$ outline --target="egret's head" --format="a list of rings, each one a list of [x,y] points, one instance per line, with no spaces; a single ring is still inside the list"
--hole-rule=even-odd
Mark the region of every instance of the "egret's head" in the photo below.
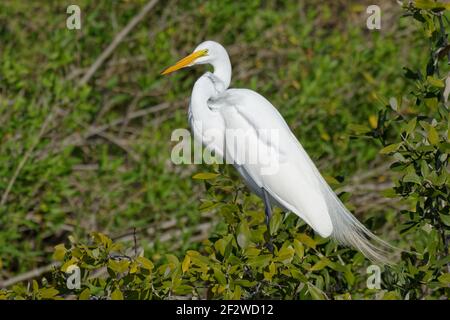
[[[198,45],[195,50],[191,54],[180,60],[172,66],[164,70],[161,74],[164,75],[171,73],[178,70],[182,68],[188,67],[199,64],[211,64],[216,59],[224,52],[226,53],[225,49],[218,43],[213,41],[206,41]]]

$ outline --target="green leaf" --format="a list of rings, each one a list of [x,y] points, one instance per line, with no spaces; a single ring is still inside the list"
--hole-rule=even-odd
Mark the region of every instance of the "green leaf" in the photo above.
[[[416,151],[423,152],[429,152],[434,150],[434,147],[431,145],[422,145],[418,147],[417,147]]]
[[[154,267],[153,263],[151,261],[144,257],[138,257],[136,260],[140,263],[142,267],[148,270],[152,270]]]
[[[320,260],[310,268],[310,271],[317,271],[321,270],[327,266],[330,262],[326,257],[324,257]]]
[[[346,266],[339,263],[340,262],[335,262],[329,261],[328,266],[334,270],[341,272],[346,272],[348,270]]]
[[[218,206],[221,203],[209,201],[205,201],[197,208],[201,211],[211,210],[212,209]]]
[[[436,109],[438,105],[438,99],[434,97],[432,98],[426,98],[424,99],[425,103],[426,106],[432,110],[436,110]]]
[[[66,253],[67,251],[63,243],[58,245],[54,247],[55,250],[53,254],[53,259],[57,260],[58,261],[63,261]]]
[[[191,260],[192,261],[191,263],[196,265],[202,268],[208,269],[210,264],[210,260],[206,257],[202,255],[198,254],[199,255],[194,254],[190,254]]]
[[[215,249],[223,256],[225,256],[225,250],[227,245],[227,241],[226,240],[222,238],[222,239],[217,240],[214,245]]]
[[[417,118],[414,117],[414,118],[409,121],[406,126],[405,130],[407,134],[411,134],[414,130],[416,126],[417,122]]]
[[[53,288],[43,288],[39,290],[40,296],[44,299],[51,299],[55,297],[59,292],[59,291]]]
[[[268,265],[271,261],[273,257],[272,254],[264,254],[266,255],[261,255],[250,259],[249,258],[247,262],[250,266],[257,267],[264,267]]]
[[[286,264],[291,262],[295,253],[295,251],[293,247],[292,246],[288,246],[286,247],[282,247],[279,251],[275,260],[283,263]]]
[[[179,264],[179,260],[178,257],[172,254],[166,254],[167,261],[170,263],[175,264],[173,265],[177,265]]]
[[[450,216],[446,215],[440,214],[440,218],[443,223],[447,226],[450,227]]]
[[[240,286],[238,285],[236,285],[234,291],[233,295],[232,300],[240,300],[242,295],[242,290]]]
[[[433,126],[429,126],[427,132],[427,138],[431,144],[436,145],[439,143],[439,136],[436,130]]]
[[[80,300],[89,300],[90,296],[91,296],[91,292],[89,288],[87,288],[83,290],[80,294],[78,298]]]
[[[70,267],[72,265],[77,265],[78,259],[72,256],[70,259],[71,260],[66,261],[61,267],[60,270],[64,272],[66,272],[69,266]]]
[[[290,271],[293,278],[299,280],[304,283],[308,282],[308,281],[307,277],[296,268],[294,267],[295,268],[290,268],[289,271]]]
[[[353,273],[352,273],[350,269],[348,269],[344,272],[344,276],[347,282],[351,285],[353,285],[355,281],[355,277]]]
[[[178,285],[174,290],[175,293],[179,295],[186,295],[192,293],[193,289],[193,287],[189,285]]]
[[[308,291],[313,299],[316,300],[324,300],[325,298],[325,297],[322,291],[313,285],[314,284],[308,283]]]
[[[422,177],[427,178],[430,173],[430,171],[429,164],[424,160],[422,160],[420,164],[420,168]]]
[[[303,233],[301,233],[297,235],[296,238],[297,239],[302,243],[311,248],[315,249],[316,247],[316,241],[312,239],[312,238],[307,235]]]
[[[446,142],[444,142],[439,144],[439,149],[444,153],[450,153],[450,143]],[[450,136],[450,130],[448,130],[449,134]],[[450,128],[450,124],[449,122],[449,126]],[[449,135],[449,139],[450,141],[450,137]],[[449,121],[450,123],[450,120]]]
[[[349,126],[348,124],[348,129],[352,132],[356,134],[364,134],[372,131],[371,128],[365,125],[355,124],[350,124]]]
[[[35,280],[33,280],[32,283],[33,292],[38,292],[39,290],[39,286],[37,281]]]
[[[216,178],[216,177],[220,175],[217,173],[197,173],[191,178],[198,180],[208,180]]]
[[[332,176],[328,175],[324,175],[324,178],[328,184],[333,185],[339,185],[340,183],[339,181]]]
[[[270,234],[273,235],[277,232],[282,222],[283,218],[283,217],[280,212],[275,212],[271,218],[270,223]]]
[[[130,264],[130,261],[129,261],[125,259],[119,260],[109,259],[108,264],[108,268],[109,268],[117,273],[123,273],[127,271]]]
[[[235,285],[238,285],[242,287],[252,287],[256,285],[257,283],[256,281],[252,281],[240,279],[236,280],[234,280]]]
[[[213,269],[215,278],[216,278],[219,283],[220,284],[224,286],[227,284],[226,278],[222,271],[219,268],[215,267]]]
[[[115,289],[111,294],[111,299],[114,300],[124,300],[124,298],[123,294],[119,289]]]
[[[391,97],[389,100],[389,104],[391,108],[395,111],[399,110],[398,109],[398,103],[396,98],[395,97]]]
[[[182,263],[182,271],[184,274],[187,270],[188,271],[191,261],[191,259],[189,255],[186,255]]]
[[[442,80],[435,78],[431,76],[428,76],[427,78],[427,82],[431,85],[435,87],[442,88],[446,87],[445,86],[444,82]]]
[[[304,247],[302,243],[297,239],[294,239],[293,243],[294,245],[295,252],[300,259],[302,259],[304,256]]]
[[[397,144],[392,144],[385,147],[378,152],[381,154],[388,154],[397,151],[398,148],[400,147],[401,143],[395,143]]]
[[[422,182],[420,178],[417,174],[413,173],[409,173],[403,177],[403,182],[409,182],[421,185]]]
[[[385,300],[398,300],[399,298],[396,292],[394,291],[388,291],[390,292],[386,292],[383,296],[382,299]]]
[[[239,225],[238,230],[237,241],[240,247],[243,249],[247,248],[250,243],[250,239],[251,235],[249,227],[246,221],[244,219]]]
[[[94,232],[93,231],[92,236],[97,244],[101,244],[108,248],[112,245],[112,240],[107,236],[102,233],[98,232]]]
[[[261,251],[262,250],[255,247],[248,247],[245,251],[245,255],[248,257],[253,257],[258,256]]]
[[[446,284],[450,284],[450,273],[446,273],[438,277],[438,281],[442,283],[448,285]]]

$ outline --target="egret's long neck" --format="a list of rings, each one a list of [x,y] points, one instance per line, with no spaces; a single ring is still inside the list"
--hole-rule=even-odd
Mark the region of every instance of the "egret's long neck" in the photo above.
[[[216,94],[216,90],[213,83],[206,74],[198,79],[194,85],[191,96],[190,108],[190,112],[194,120],[197,121],[207,122],[209,119],[215,115],[208,106],[208,100]]]
[[[197,80],[192,91],[191,100],[189,108],[189,120],[191,128],[194,134],[194,138],[211,150],[214,150],[216,155],[223,158],[224,152],[224,135],[225,129],[223,120],[221,114],[210,109],[209,100],[217,94],[213,80],[211,79],[211,75],[205,74]]]
[[[224,48],[221,48],[224,50],[220,50],[218,55],[216,59],[215,59],[211,62],[212,66],[213,64],[214,70],[213,74],[221,80],[224,84],[226,90],[229,86],[231,81],[231,75],[232,71],[231,64],[228,54]]]

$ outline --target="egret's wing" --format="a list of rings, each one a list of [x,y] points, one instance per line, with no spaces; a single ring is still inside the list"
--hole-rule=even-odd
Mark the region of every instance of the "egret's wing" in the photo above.
[[[249,127],[257,129],[256,134],[261,141],[267,145],[272,144],[271,130],[276,130],[279,135],[280,140],[292,139],[290,129],[281,115],[275,107],[266,99],[255,91],[244,89],[228,89],[214,100],[210,104],[213,109],[218,110],[226,117],[225,113],[236,112],[248,123]],[[287,144],[277,146],[280,152],[283,156],[290,152]]]
[[[394,248],[373,234],[349,212],[326,182],[300,143],[291,131],[282,117],[269,101],[254,91],[243,89],[229,89],[221,99],[224,108],[220,109],[223,115],[226,128],[232,127],[253,128],[259,145],[267,145],[278,150],[280,157],[280,163],[279,170],[273,175],[260,175],[261,166],[253,164],[241,164],[242,170],[252,178],[254,184],[265,188],[275,202],[295,213],[307,222],[315,231],[324,236],[330,235],[342,244],[350,245],[358,249],[367,257],[372,260],[383,263],[388,263],[385,250]],[[258,133],[258,129],[274,129],[279,131],[279,139],[276,145],[267,135]]]
[[[275,108],[264,98],[255,92],[243,89],[232,89],[227,91],[226,99],[221,100],[222,105],[219,109],[223,117],[227,131],[225,141],[227,156],[231,158],[238,170],[253,190],[259,188],[258,196],[261,188],[266,189],[274,203],[297,214],[317,232],[324,237],[330,236],[333,228],[325,200],[321,194],[317,180],[304,159],[298,157],[296,142],[284,120]],[[228,135],[234,129],[239,137],[246,136],[247,140],[239,139],[238,143]],[[270,155],[277,155],[275,159]]]

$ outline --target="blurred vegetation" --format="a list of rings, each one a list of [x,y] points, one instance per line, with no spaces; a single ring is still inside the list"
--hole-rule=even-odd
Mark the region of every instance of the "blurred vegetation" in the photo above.
[[[441,156],[448,153],[448,112],[444,104],[444,70],[427,73],[423,65],[430,53],[425,50],[432,43],[434,51],[444,46],[433,7],[410,12],[415,16],[404,18],[402,8],[391,1],[380,1],[382,12],[382,30],[370,31],[366,29],[366,1],[336,1],[318,4],[314,1],[160,1],[119,45],[86,85],[79,83],[92,64],[130,20],[140,12],[146,1],[76,1],[82,11],[82,29],[77,31],[65,28],[67,2],[57,1],[43,3],[4,1],[0,4],[0,202],[0,279],[13,289],[0,291],[0,298],[158,298],[194,297],[203,298],[408,298],[448,298],[448,244],[448,159]],[[158,72],[208,38],[221,42],[229,51],[233,67],[232,87],[247,87],[263,94],[277,107],[313,159],[357,216],[383,238],[398,246],[421,254],[403,253],[400,265],[383,272],[383,291],[365,288],[367,262],[360,254],[314,235],[298,218],[276,211],[272,221],[275,250],[272,254],[265,247],[262,201],[249,194],[232,170],[226,167],[214,168],[171,164],[171,131],[187,127],[187,103],[194,80],[206,69],[183,71],[162,79]],[[82,268],[83,287],[74,293],[67,290],[65,268],[74,262]],[[202,183],[191,177],[197,172],[213,172],[220,173]],[[42,276],[46,277],[26,288],[14,283]],[[408,76],[420,74],[415,87],[404,75],[403,65],[409,67]],[[431,199],[440,215],[435,222],[426,199]],[[445,177],[435,181],[419,170],[428,166],[427,173]],[[403,123],[409,123],[408,136],[402,134]],[[427,146],[419,157],[414,147]],[[402,171],[388,170],[391,162]],[[379,154],[380,148],[384,154],[393,154],[393,160]],[[408,232],[399,221],[412,225]],[[420,178],[432,181],[429,186]]]

